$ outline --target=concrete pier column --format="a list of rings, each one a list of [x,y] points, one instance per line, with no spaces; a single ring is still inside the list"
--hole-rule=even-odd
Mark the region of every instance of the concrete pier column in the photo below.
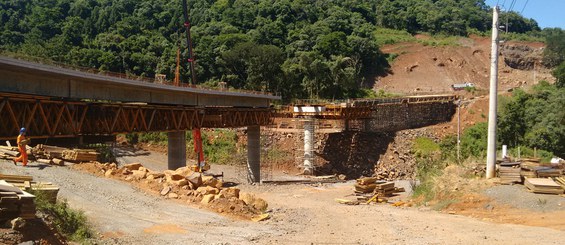
[[[178,131],[174,132],[168,132],[168,170],[174,170],[178,168],[186,166],[186,136],[185,131]]]
[[[314,119],[310,118],[304,121],[304,174],[307,175],[312,175],[314,170],[313,162],[314,158],[314,149],[313,145],[315,141],[315,137],[314,130],[315,130],[314,123]]]
[[[261,179],[260,172],[260,126],[247,126],[247,155],[248,181],[251,183],[259,183]]]

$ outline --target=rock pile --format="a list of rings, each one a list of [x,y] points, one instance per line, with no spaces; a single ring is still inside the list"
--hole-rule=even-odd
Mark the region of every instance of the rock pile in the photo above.
[[[266,211],[268,206],[266,201],[250,193],[245,193],[234,187],[224,187],[223,181],[214,177],[193,171],[187,167],[182,167],[175,170],[166,170],[162,172],[153,171],[144,167],[141,163],[132,163],[119,167],[114,163],[108,163],[104,164],[93,161],[94,168],[89,168],[100,175],[103,175],[108,178],[117,178],[129,182],[138,184],[142,188],[148,188],[166,198],[173,199],[186,200],[187,202],[205,206],[215,211],[252,219]],[[88,164],[76,165],[76,168],[87,169]]]

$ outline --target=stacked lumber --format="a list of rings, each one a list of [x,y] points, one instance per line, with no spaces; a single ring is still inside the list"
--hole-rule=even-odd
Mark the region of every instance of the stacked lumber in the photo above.
[[[34,200],[35,196],[31,194],[21,190],[17,188],[3,180],[0,180],[0,219],[7,220],[15,218],[20,217],[24,219],[35,219],[35,205]]]
[[[367,204],[373,202],[380,203],[384,202],[388,202],[388,198],[399,192],[404,192],[404,188],[399,188],[395,187],[394,182],[378,181],[379,177],[365,177],[356,180],[354,187],[355,195],[357,199],[356,203],[357,202],[363,202]],[[341,200],[335,200],[340,203],[347,204],[351,203],[346,203]]]
[[[525,186],[530,190],[535,193],[550,194],[562,194],[564,193],[564,189],[558,184],[556,182],[549,178],[527,178],[524,182]]]
[[[545,168],[539,169],[536,171],[539,178],[558,177],[562,176],[563,174],[563,170],[559,169],[555,169],[551,168],[547,167],[549,168]]]
[[[80,162],[84,162],[97,161],[99,153],[93,150],[91,150],[85,149],[87,150],[79,149],[75,149],[71,150],[64,150],[62,153],[62,158],[65,160]]]
[[[46,198],[50,202],[54,204],[56,202],[58,193],[59,191],[59,187],[55,185],[50,182],[37,182],[33,181],[33,176],[17,175],[10,175],[0,174],[0,181],[3,181],[13,186],[18,188],[23,191],[32,192]]]
[[[39,158],[50,159],[57,158],[61,159],[62,158],[62,154],[64,150],[67,150],[67,148],[60,147],[47,145],[39,144],[34,147],[34,148],[32,152],[35,156]]]
[[[396,191],[394,184],[394,182],[385,182],[387,183],[377,184],[377,186],[374,190],[373,194],[377,195],[381,197],[383,196],[388,197],[392,196]]]
[[[537,169],[541,167],[539,159],[523,159],[520,164],[521,168],[521,175],[525,178],[537,178]]]
[[[16,147],[6,146],[0,146],[0,158],[3,159],[11,159],[14,157],[18,157],[20,153]]]
[[[556,177],[555,179],[554,177],[554,181],[558,184],[564,189],[565,189],[565,177]]]
[[[357,193],[372,193],[378,185],[376,183],[378,179],[377,177],[365,177],[356,180],[356,184],[354,186],[356,194]],[[384,183],[382,181],[378,183]]]
[[[517,183],[521,183],[522,181],[521,174],[521,170],[520,163],[516,162],[502,162],[504,163],[500,163],[499,172],[499,176],[501,183],[506,184]]]

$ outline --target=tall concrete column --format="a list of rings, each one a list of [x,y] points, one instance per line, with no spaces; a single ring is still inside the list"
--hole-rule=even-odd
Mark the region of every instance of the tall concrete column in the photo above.
[[[168,132],[168,169],[173,170],[182,167],[186,166],[186,136],[185,131],[178,131],[174,132]]]
[[[260,126],[247,126],[247,155],[248,181],[251,183],[260,183]]]
[[[313,163],[314,158],[313,149],[313,145],[315,141],[314,129],[314,121],[312,118],[308,118],[308,119],[304,121],[304,174],[307,175],[312,175],[313,173],[314,168]]]

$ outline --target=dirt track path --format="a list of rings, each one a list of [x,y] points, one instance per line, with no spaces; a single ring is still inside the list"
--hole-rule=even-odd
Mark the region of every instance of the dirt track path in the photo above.
[[[11,174],[25,174],[34,176],[34,180],[54,182],[61,187],[60,197],[67,198],[71,206],[84,210],[98,232],[104,236],[102,243],[113,244],[375,244],[391,243],[396,244],[561,244],[565,231],[539,227],[491,223],[463,216],[445,214],[413,208],[396,208],[388,205],[352,206],[338,204],[333,200],[351,194],[351,183],[344,183],[320,186],[298,185],[274,185],[253,186],[243,184],[239,186],[242,190],[256,193],[267,201],[272,212],[272,219],[259,223],[230,219],[217,214],[184,205],[145,193],[123,182],[97,177],[72,170],[66,167],[27,168],[17,167],[6,161],[0,161],[0,172]],[[225,168],[228,182],[230,177],[240,175]]]
[[[26,168],[13,166],[11,162],[0,160],[0,172],[9,174],[32,175],[35,181],[53,182],[60,186],[59,198],[65,198],[73,208],[77,208],[83,210],[98,232],[103,235],[103,243],[112,244],[213,244],[219,241],[236,244],[248,244],[257,239],[258,234],[265,234],[274,232],[269,227],[248,221],[233,220],[208,211],[202,210],[147,194],[123,182],[94,176],[72,170],[67,167],[46,167],[42,169],[37,167],[36,163],[30,163],[35,167]]]
[[[349,206],[336,203],[334,198],[342,198],[351,193],[352,188],[351,183],[346,183],[320,187],[304,186],[284,186],[251,188],[256,190],[260,196],[268,200],[271,208],[282,211],[275,213],[271,222],[285,232],[284,236],[274,235],[269,235],[261,241],[275,241],[280,244],[304,244],[312,242],[318,242],[326,244],[474,244],[562,244],[565,232],[548,228],[486,222],[463,216],[444,214],[433,211],[426,211],[415,208],[398,208],[387,205],[367,205]],[[293,222],[285,222],[288,218]]]

